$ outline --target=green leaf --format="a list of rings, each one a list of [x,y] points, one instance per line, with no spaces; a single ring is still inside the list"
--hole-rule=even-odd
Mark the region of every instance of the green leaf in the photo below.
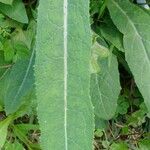
[[[10,69],[7,69],[0,78],[0,105],[4,106],[4,99],[6,91],[6,83],[5,85],[7,78],[7,77],[9,74]]]
[[[7,68],[2,67],[6,65],[4,58],[4,52],[2,51],[0,51],[0,79],[1,77],[5,71],[6,69]]]
[[[110,148],[110,150],[128,150],[128,147],[126,143],[121,142],[119,143],[113,143]]]
[[[20,42],[15,42],[14,44],[14,48],[16,52],[16,54],[14,58],[15,58],[14,61],[15,63],[15,61],[20,59],[24,59],[29,57],[29,52],[30,54],[29,50],[24,43]],[[15,59],[16,59],[17,60],[15,60]]]
[[[150,140],[148,139],[149,140],[144,139],[146,140],[142,140],[138,143],[139,145],[139,150],[149,150],[150,148]]]
[[[32,90],[34,82],[33,72],[34,56],[34,49],[31,55],[30,59],[21,60],[17,61],[17,62],[13,67],[9,76],[7,83],[6,93],[5,98],[5,109],[7,114],[13,113],[16,112],[23,103],[25,96],[30,96],[30,93],[32,93]]]
[[[123,37],[122,33],[119,32],[110,19],[105,19],[104,23],[101,24],[99,28],[98,28],[104,38],[110,42],[119,50],[123,52],[124,52],[123,43]]]
[[[124,35],[124,44],[126,59],[133,74],[137,85],[144,98],[147,107],[150,113],[150,79],[149,81],[150,73],[150,49],[149,51],[150,45],[150,17],[145,11],[131,3],[127,0],[121,1],[123,0],[109,0],[108,3],[108,8],[110,12],[113,21],[117,27]]]
[[[5,80],[6,80],[8,75],[10,71],[10,70],[11,64],[7,64],[4,59],[4,55],[3,51],[0,51],[0,105],[3,106],[4,102],[4,96],[6,91],[5,86]],[[8,67],[9,65],[10,67]]]
[[[103,130],[99,129],[98,128],[95,132],[95,137],[99,137],[98,138],[102,137],[104,133],[103,134]]]
[[[19,22],[24,23],[28,23],[28,18],[26,12],[25,7],[22,1],[20,0],[14,0],[11,6],[9,5],[5,5],[7,4],[0,3],[0,11],[9,17]]]
[[[91,103],[89,94],[90,78],[90,67],[89,63],[90,57],[91,37],[89,15],[89,0],[63,1],[52,1],[46,0],[44,1],[40,1],[38,15],[38,23],[37,30],[35,74],[36,78],[36,89],[38,105],[38,115],[41,131],[41,148],[45,150],[53,149],[58,150],[91,150],[92,147],[94,124],[93,108]]]
[[[5,145],[5,150],[24,150],[24,148],[19,142],[15,141],[14,143],[7,142]]]
[[[96,116],[95,117],[95,129],[98,129],[103,130],[107,128],[108,126],[108,124],[106,123],[109,123],[105,120],[103,120],[101,119]]]
[[[36,124],[18,124],[14,126],[17,126],[18,129],[22,130],[22,131],[26,136],[30,130],[39,130],[39,126]]]
[[[10,40],[6,40],[3,46],[4,52],[5,61],[9,62],[13,60],[14,54],[14,50],[12,44]]]
[[[140,104],[140,109],[134,112],[130,115],[128,115],[127,122],[129,126],[131,126],[136,127],[141,125],[146,122],[146,115],[148,112],[144,102]]]
[[[91,73],[97,73],[101,71],[101,69],[98,63],[98,59],[100,55],[101,58],[106,58],[110,55],[109,51],[106,47],[101,44],[100,44],[97,42],[95,42],[92,47],[92,51],[91,62]]]
[[[11,5],[13,1],[14,0],[0,0],[0,2],[6,4]]]
[[[92,48],[92,64],[93,62],[93,58],[94,60],[93,70],[95,69],[95,74],[92,70],[91,81],[91,87],[90,92],[91,90],[91,96],[93,104],[95,108],[95,115],[102,119],[107,119],[105,120],[112,118],[115,113],[117,104],[117,100],[120,92],[119,75],[118,70],[118,65],[116,57],[113,55],[112,57],[110,51],[104,46],[108,46],[103,43],[103,40],[98,39],[98,41],[101,43],[95,42]],[[113,106],[113,109],[108,109]],[[115,86],[111,86],[112,84]],[[115,88],[113,89],[112,87],[113,87]],[[109,100],[110,98],[111,100],[111,101]],[[112,91],[114,90],[115,92]],[[108,97],[109,94],[109,99]]]
[[[36,108],[36,104],[34,103],[36,103],[35,88],[35,87],[31,89],[30,89],[28,93],[25,95],[27,96],[25,96],[21,99],[22,103],[18,110],[13,114],[14,116],[14,118],[23,117],[21,116],[27,115],[31,115],[31,112],[32,114],[35,108]]]
[[[4,120],[0,122],[0,149],[2,149],[2,148],[5,143],[7,135],[7,129],[12,119],[13,118],[9,117]]]
[[[122,115],[127,113],[128,112],[129,104],[129,103],[125,97],[126,96],[119,96],[117,108],[116,113],[122,114]]]
[[[116,57],[113,54],[109,63],[108,62],[108,58],[99,58],[98,62],[101,69],[102,70],[98,73],[91,74],[91,98],[95,109],[95,113],[98,117],[102,119],[106,119],[106,120],[111,118],[114,116],[117,106],[117,101],[120,91],[119,74],[118,69],[118,65]]]
[[[123,53],[117,49],[115,48],[113,51],[113,52],[117,57],[119,64],[121,64],[124,68],[129,74],[132,74],[128,65],[125,59],[125,57],[124,53]]]
[[[32,20],[29,22],[29,24],[27,30],[23,30],[22,28],[18,27],[12,35],[11,33],[11,39],[15,46],[15,43],[21,43],[25,45],[29,50],[30,48],[31,50],[33,41],[35,38],[36,26],[36,22]]]
[[[27,149],[31,150],[34,149],[33,147],[35,145],[31,143],[27,137],[25,133],[24,135],[24,131],[23,133],[22,131],[19,127],[18,129],[18,126],[13,126],[13,131],[14,133],[19,139],[21,141],[26,145]],[[35,149],[40,150],[38,148]]]

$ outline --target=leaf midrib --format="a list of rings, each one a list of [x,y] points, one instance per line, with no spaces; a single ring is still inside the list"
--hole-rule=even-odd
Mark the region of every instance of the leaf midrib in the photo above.
[[[65,138],[65,149],[68,150],[68,140],[67,125],[67,87],[68,89],[67,84],[67,76],[68,72],[67,63],[67,59],[68,55],[67,57],[68,49],[67,51],[68,47],[67,48],[68,41],[67,37],[68,35],[67,31],[68,25],[68,0],[64,0],[64,4],[63,8],[64,7],[63,9],[64,13],[63,11],[64,15],[64,132],[65,136],[64,134]]]

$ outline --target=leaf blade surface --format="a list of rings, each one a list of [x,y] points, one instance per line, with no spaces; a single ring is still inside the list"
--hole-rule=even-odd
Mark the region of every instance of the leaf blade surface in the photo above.
[[[6,84],[6,90],[4,98],[5,110],[7,114],[10,114],[16,112],[24,102],[25,98],[24,100],[25,96],[31,95],[30,94],[34,86],[33,66],[34,63],[35,51],[36,50],[33,50],[31,55],[29,58],[22,60],[18,60],[14,66],[13,66],[11,71],[5,84]]]
[[[126,59],[133,74],[138,87],[144,98],[146,105],[150,112],[150,82],[149,78],[150,74],[150,48],[149,50],[150,44],[150,27],[149,29],[150,23],[150,16],[143,10],[132,4],[126,0],[127,1],[115,0],[111,0],[109,1],[108,2],[108,8],[110,12],[112,19],[114,23],[117,27],[124,35],[123,44],[124,42],[125,53]],[[118,16],[116,19],[116,15]]]
[[[38,23],[37,29],[36,54],[36,65],[35,69],[36,83],[38,106],[38,111],[39,121],[41,128],[42,133],[41,138],[41,144],[43,149],[47,150],[51,149],[60,150],[60,149],[67,150],[92,150],[93,126],[93,111],[92,106],[89,95],[90,70],[89,67],[90,52],[91,40],[89,20],[88,9],[89,11],[89,1],[87,0],[82,1],[78,0],[74,1],[68,0],[50,1],[46,0],[45,2],[41,1],[39,6]],[[58,137],[61,137],[58,143],[57,141]],[[43,15],[45,11],[46,15]]]
[[[115,114],[117,106],[117,101],[120,91],[119,75],[117,59],[113,54],[109,63],[108,65],[108,58],[100,58],[97,60],[100,68],[100,72],[91,74],[91,90],[90,90],[92,102],[93,102],[95,113],[95,115],[102,119],[108,120],[112,118]]]

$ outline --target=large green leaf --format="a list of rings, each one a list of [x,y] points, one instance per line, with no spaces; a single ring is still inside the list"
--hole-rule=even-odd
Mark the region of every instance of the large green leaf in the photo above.
[[[113,21],[118,28],[124,35],[124,44],[126,59],[133,74],[136,82],[145,100],[146,105],[150,112],[150,17],[145,11],[131,3],[127,0],[121,1],[123,0],[109,0],[108,3],[108,7]]]
[[[34,83],[33,71],[34,57],[34,49],[31,55],[30,59],[21,60],[17,61],[17,62],[13,67],[8,78],[7,82],[6,93],[4,98],[5,106],[6,113],[8,114],[16,112],[19,108],[24,102],[25,98],[25,96],[30,96],[31,92],[32,94],[32,90]]]
[[[8,5],[1,3],[0,4],[0,11],[9,17],[19,22],[24,23],[28,23],[28,18],[26,12],[25,7],[22,1],[20,0],[14,0],[12,4],[13,5]]]
[[[108,57],[101,56],[97,59],[98,63],[100,69],[99,69],[100,71],[96,73],[92,73],[91,76],[91,96],[94,107],[95,113],[99,118],[108,120],[114,116],[117,106],[117,101],[120,91],[119,74],[118,69],[118,65],[116,57],[113,54],[108,62]],[[105,50],[100,47],[99,48],[102,55],[102,51],[104,51]],[[94,48],[96,48],[95,45]]]
[[[73,1],[69,0],[64,0],[52,1],[46,0],[44,1],[40,1],[39,7],[37,32],[36,53],[36,65],[35,69],[36,83],[38,106],[38,115],[41,131],[41,145],[42,149],[47,150],[53,149],[56,150],[92,150],[93,130],[93,110],[89,95],[90,77],[90,69],[89,65],[90,55],[91,39],[89,17],[89,0],[83,0],[85,1],[77,0]]]

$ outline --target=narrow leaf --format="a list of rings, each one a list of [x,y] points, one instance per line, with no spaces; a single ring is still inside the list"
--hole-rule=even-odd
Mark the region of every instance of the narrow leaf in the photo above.
[[[149,81],[150,75],[150,25],[150,17],[145,11],[131,3],[127,0],[121,1],[123,0],[109,0],[108,3],[108,7],[113,21],[118,28],[124,35],[124,44],[126,59],[133,74],[138,87],[143,96],[145,100],[146,105],[150,112],[150,79]]]
[[[52,1],[46,0],[44,1],[40,1],[38,15],[38,19],[36,49],[36,65],[35,69],[36,83],[38,106],[38,115],[41,131],[41,148],[45,150],[53,149],[56,150],[92,150],[93,130],[93,110],[89,95],[90,75],[90,68],[89,64],[90,56],[91,39],[89,15],[89,0],[83,0],[85,1],[77,0],[73,1],[67,0]]]

